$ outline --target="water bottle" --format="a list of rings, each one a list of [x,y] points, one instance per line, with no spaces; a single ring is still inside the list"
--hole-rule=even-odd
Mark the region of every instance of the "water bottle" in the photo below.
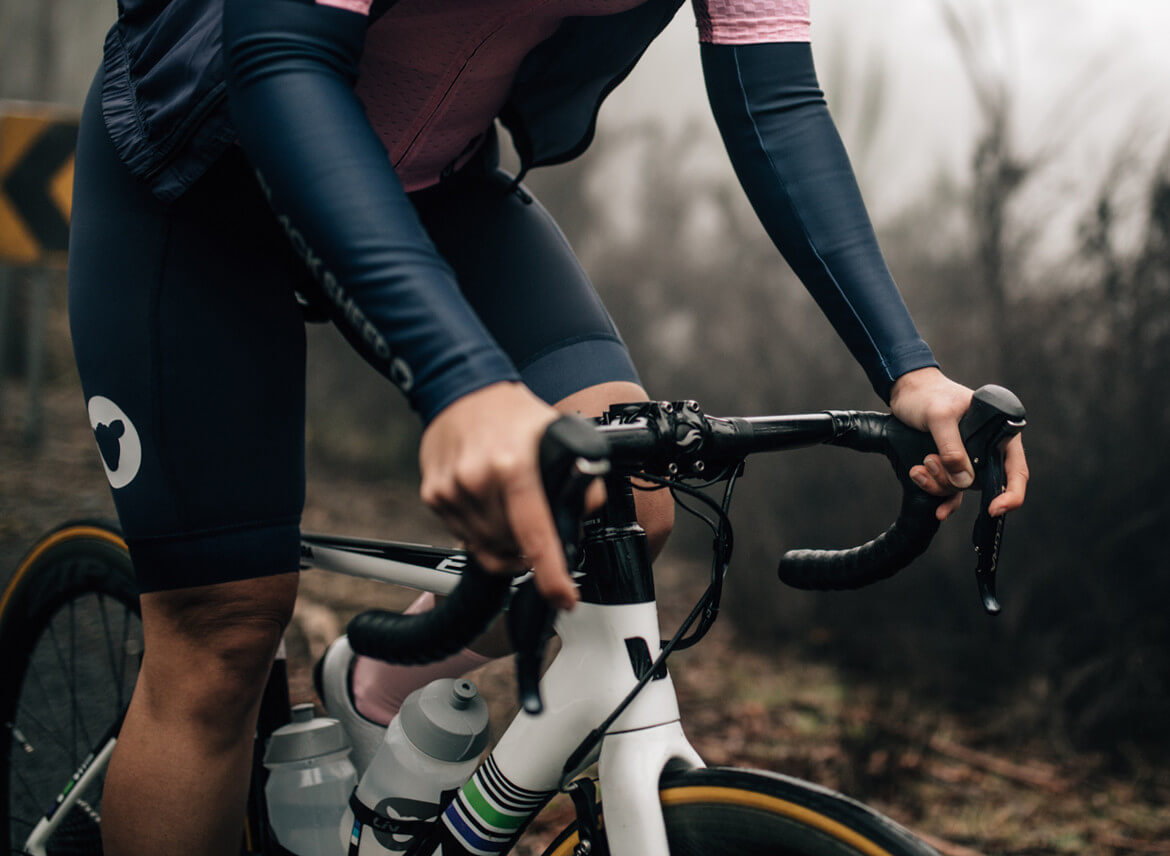
[[[404,853],[419,836],[426,833],[446,802],[471,777],[488,739],[488,709],[472,681],[461,679],[439,679],[410,694],[387,729],[379,749],[359,782],[355,797],[361,807],[357,818],[351,808],[344,813],[340,829],[342,845],[346,852],[360,856],[386,856]]]
[[[281,846],[297,856],[341,856],[346,849],[339,849],[336,834],[338,821],[357,782],[356,770],[349,759],[349,743],[341,724],[335,719],[313,717],[313,704],[301,704],[292,708],[292,722],[276,730],[269,739],[264,758],[269,775],[265,790],[271,828]]]

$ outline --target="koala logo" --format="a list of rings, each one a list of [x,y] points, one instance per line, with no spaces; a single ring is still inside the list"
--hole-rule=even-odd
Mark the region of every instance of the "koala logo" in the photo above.
[[[114,489],[125,487],[135,478],[141,465],[142,451],[139,436],[133,424],[121,409],[109,399],[101,396],[93,396],[88,403],[88,413],[109,482]]]
[[[382,820],[380,827],[373,830],[375,838],[387,853],[406,853],[412,845],[421,842],[431,829],[432,821],[438,816],[444,805],[454,798],[457,789],[441,792],[439,804],[402,797],[391,797],[381,800],[374,809]],[[440,848],[434,856],[442,856]]]

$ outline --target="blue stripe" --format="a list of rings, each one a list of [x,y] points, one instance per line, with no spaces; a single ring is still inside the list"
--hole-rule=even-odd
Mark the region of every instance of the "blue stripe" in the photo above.
[[[501,852],[506,845],[488,841],[482,838],[456,813],[449,811],[444,815],[444,820],[453,833],[462,840],[469,848],[481,850],[488,852]]]

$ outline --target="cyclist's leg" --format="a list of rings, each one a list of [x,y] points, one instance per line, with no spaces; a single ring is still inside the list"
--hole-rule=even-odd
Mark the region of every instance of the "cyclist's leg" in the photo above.
[[[453,268],[466,297],[535,392],[563,412],[598,415],[613,403],[647,399],[621,337],[565,238],[548,212],[524,189],[513,188],[511,177],[497,170],[493,140],[480,159],[446,182],[411,196],[434,245]],[[511,652],[502,623],[498,624],[468,648],[443,662],[424,667],[395,666],[358,657],[351,668],[353,703],[358,713],[374,722],[387,723],[410,692],[437,677],[456,677],[483,663],[483,659]],[[674,509],[670,496],[662,491],[637,495],[638,513],[654,556],[661,549],[672,527]],[[412,608],[423,609],[434,601],[425,594]]]
[[[304,274],[239,152],[230,152],[175,204],[162,205],[125,170],[113,151],[92,91],[79,133],[71,241],[70,315],[77,360],[90,415],[135,567],[142,596],[146,655],[124,730],[111,763],[102,815],[108,854],[179,852],[229,854],[239,841],[256,708],[282,627],[291,612],[299,560],[299,518],[304,492],[304,329],[291,286]]]
[[[298,575],[288,574],[147,594],[141,597],[145,650],[138,681],[109,770],[103,804],[103,838],[106,854],[231,854],[239,847],[260,694],[295,599]]]

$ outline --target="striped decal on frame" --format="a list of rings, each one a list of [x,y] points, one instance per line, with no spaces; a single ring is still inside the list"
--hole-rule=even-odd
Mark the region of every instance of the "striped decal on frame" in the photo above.
[[[470,853],[476,856],[495,856],[508,850],[525,825],[543,806],[554,792],[542,792],[525,789],[509,781],[499,769],[493,757],[489,756],[443,813],[443,823],[454,839]]]

